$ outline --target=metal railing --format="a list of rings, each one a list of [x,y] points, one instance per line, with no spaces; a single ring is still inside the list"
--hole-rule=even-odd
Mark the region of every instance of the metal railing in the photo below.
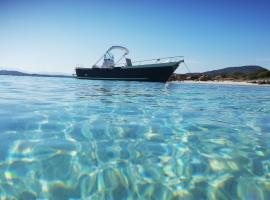
[[[184,56],[174,56],[172,57],[166,57],[154,59],[141,60],[137,61],[132,61],[132,65],[140,65],[155,64],[162,63],[177,62],[183,60]],[[116,67],[124,66],[127,64],[125,63],[118,63],[118,64],[113,67]]]
[[[152,59],[142,60],[136,61],[132,61],[132,65],[134,66],[139,65],[156,64],[161,63],[178,62],[183,60],[184,56],[175,56],[171,57],[167,57]],[[113,66],[115,67],[121,67],[126,66],[126,62],[121,62],[123,63],[118,63]],[[84,68],[86,67],[80,64],[78,64],[77,63],[76,68]],[[96,66],[99,67],[101,66]]]

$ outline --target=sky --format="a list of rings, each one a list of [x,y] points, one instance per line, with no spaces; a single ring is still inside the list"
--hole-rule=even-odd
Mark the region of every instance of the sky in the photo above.
[[[69,0],[62,1],[40,0],[0,0],[0,69],[14,69],[26,72],[47,73],[61,73],[72,74],[76,65],[92,66],[99,57],[112,45],[121,45],[127,47],[130,51],[129,57],[133,60],[139,60],[171,56],[183,55],[191,72],[199,72],[233,66],[250,65],[260,65],[270,69],[270,0],[177,0],[156,1],[150,0],[125,1],[101,0],[97,1]],[[187,70],[181,65],[177,72],[186,74]]]

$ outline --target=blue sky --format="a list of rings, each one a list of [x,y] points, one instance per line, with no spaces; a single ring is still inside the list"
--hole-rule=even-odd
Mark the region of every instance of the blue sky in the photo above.
[[[270,1],[262,0],[236,0],[232,1],[224,0],[182,0],[174,1],[170,0],[164,1],[120,1],[93,1],[72,0],[60,1],[32,1],[0,0],[0,68],[11,68],[29,72],[53,72],[74,73],[74,68],[77,63],[86,66],[91,66],[101,55],[104,51],[112,45],[122,45],[129,48],[131,58],[136,60],[179,55],[183,55],[191,71],[195,72],[210,70],[230,66],[253,64],[260,65],[270,69]],[[177,72],[186,72],[185,68],[181,67]]]

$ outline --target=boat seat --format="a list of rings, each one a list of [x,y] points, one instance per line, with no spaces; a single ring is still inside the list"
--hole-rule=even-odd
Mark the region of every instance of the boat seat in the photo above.
[[[132,65],[131,59],[127,58],[126,59],[126,66],[131,67]]]

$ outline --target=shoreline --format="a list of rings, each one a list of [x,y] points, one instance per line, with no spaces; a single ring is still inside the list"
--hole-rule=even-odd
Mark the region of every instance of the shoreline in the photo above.
[[[181,81],[171,81],[174,83],[180,83],[197,84],[206,84],[223,85],[236,85],[253,86],[270,86],[269,84],[264,84],[252,83],[244,81],[196,81],[188,80],[185,80]]]

